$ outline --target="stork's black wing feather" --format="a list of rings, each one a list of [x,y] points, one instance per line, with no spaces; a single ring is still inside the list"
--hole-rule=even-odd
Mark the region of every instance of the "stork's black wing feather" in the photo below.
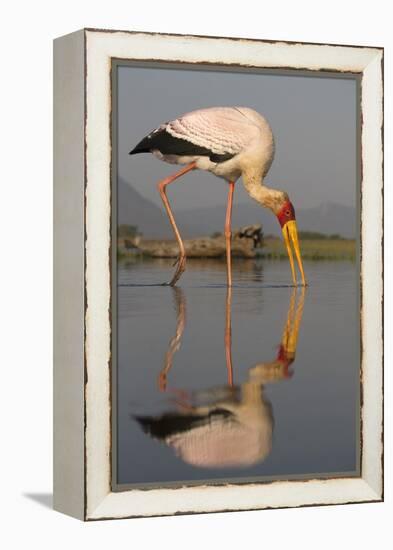
[[[194,414],[181,414],[168,412],[159,417],[139,416],[134,417],[139,423],[144,432],[149,434],[153,437],[160,439],[164,439],[172,435],[184,432],[188,432],[197,427],[209,424],[213,419],[230,420],[234,421],[234,416],[232,412],[222,408],[218,408],[209,412],[203,416]]]
[[[135,154],[149,152],[156,150],[160,151],[164,155],[193,156],[208,156],[212,162],[220,163],[230,159],[235,155],[229,153],[217,154],[207,148],[193,144],[192,142],[179,138],[173,136],[164,129],[160,129],[152,132],[140,141],[136,146],[129,154]]]

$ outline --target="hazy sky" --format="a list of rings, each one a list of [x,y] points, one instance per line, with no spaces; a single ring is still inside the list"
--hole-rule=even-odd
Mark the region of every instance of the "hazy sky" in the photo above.
[[[276,151],[274,162],[266,178],[266,184],[288,192],[295,206],[299,208],[316,206],[324,202],[334,202],[354,206],[356,189],[356,80],[324,77],[289,76],[196,70],[128,67],[119,67],[118,94],[118,160],[119,174],[143,196],[161,206],[161,201],[155,185],[158,180],[175,171],[177,167],[158,160],[149,154],[131,156],[127,153],[147,134],[161,123],[173,119],[187,111],[210,106],[248,106],[260,112],[269,121],[275,137]],[[225,182],[208,173],[199,171],[187,175],[170,187],[170,199],[176,208],[191,208],[226,203],[226,191]],[[235,196],[235,202],[251,201],[239,179]]]

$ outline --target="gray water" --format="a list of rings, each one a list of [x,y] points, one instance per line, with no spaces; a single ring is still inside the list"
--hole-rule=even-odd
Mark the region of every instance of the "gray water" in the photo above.
[[[289,267],[286,261],[235,260],[233,264],[233,287],[230,295],[225,285],[225,262],[190,260],[177,290],[156,284],[169,280],[173,269],[170,260],[120,261],[118,265],[116,408],[116,464],[118,489],[129,484],[158,484],[186,482],[288,478],[340,475],[356,475],[359,459],[358,431],[359,427],[359,326],[358,281],[356,265],[350,262],[305,262],[305,270],[310,284],[304,293],[289,287],[290,279]],[[232,374],[229,361],[230,353],[232,357]]]

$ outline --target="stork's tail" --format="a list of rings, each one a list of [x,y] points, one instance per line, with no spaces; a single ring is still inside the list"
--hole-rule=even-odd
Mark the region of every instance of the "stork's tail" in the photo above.
[[[142,153],[147,153],[151,152],[152,145],[150,136],[146,136],[128,153],[131,155]]]

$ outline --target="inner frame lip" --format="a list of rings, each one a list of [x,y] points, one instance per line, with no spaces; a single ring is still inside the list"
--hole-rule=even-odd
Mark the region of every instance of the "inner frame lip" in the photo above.
[[[118,68],[122,67],[188,70],[203,72],[223,72],[295,77],[348,79],[356,81],[356,151],[357,155],[356,170],[356,198],[355,202],[356,212],[356,266],[359,276],[357,280],[357,299],[359,313],[361,309],[361,246],[361,173],[362,169],[361,148],[361,89],[363,71],[297,68],[287,67],[264,67],[234,63],[200,62],[192,63],[188,61],[157,59],[139,59],[111,57],[110,80],[110,97],[111,105],[110,114],[111,174],[110,225],[111,229],[110,248],[110,306],[111,326],[110,347],[111,351],[110,366],[110,399],[111,421],[110,440],[111,488],[112,492],[124,492],[134,489],[150,490],[162,488],[176,488],[206,485],[214,487],[224,486],[229,483],[234,485],[257,484],[265,485],[279,481],[300,481],[362,477],[363,450],[361,434],[362,426],[362,401],[363,387],[362,366],[363,332],[360,325],[359,336],[359,363],[358,414],[356,430],[356,469],[352,472],[341,472],[306,474],[296,474],[284,476],[251,477],[199,480],[195,482],[191,480],[176,482],[163,482],[119,484],[117,480],[117,442],[118,438],[117,413],[117,287],[117,154],[117,128],[118,106],[117,101],[118,79]],[[362,320],[359,314],[360,324]],[[91,31],[95,29],[85,29]]]

